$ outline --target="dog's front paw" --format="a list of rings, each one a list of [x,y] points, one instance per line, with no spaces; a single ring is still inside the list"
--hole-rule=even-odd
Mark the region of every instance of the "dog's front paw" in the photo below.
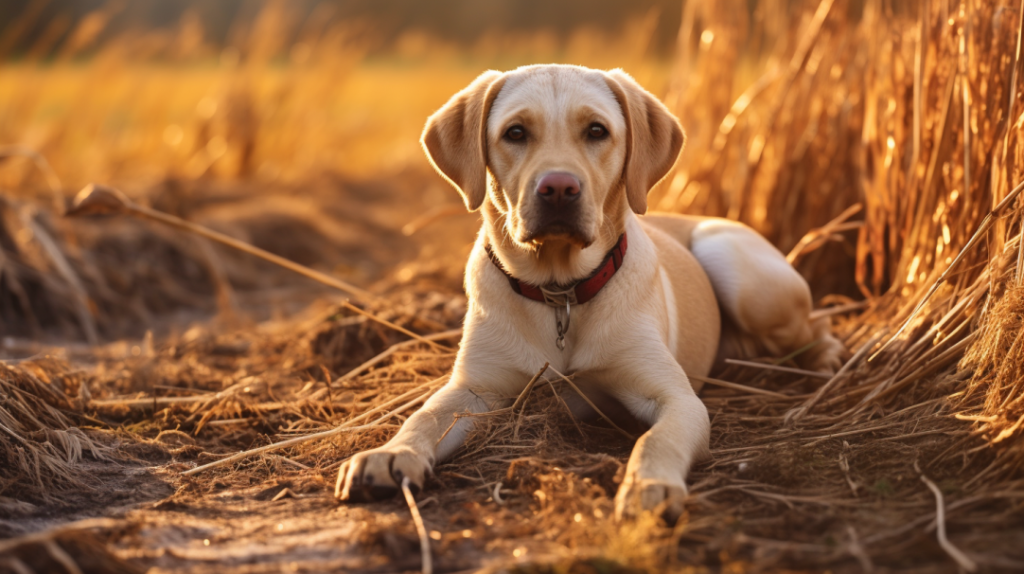
[[[645,479],[635,475],[627,476],[616,494],[616,518],[620,520],[635,517],[643,512],[658,511],[668,524],[674,524],[683,511],[683,502],[687,495],[687,489],[683,481],[673,481],[657,479]]]
[[[831,323],[828,317],[823,317],[812,322],[812,329],[817,343],[811,347],[803,357],[797,359],[805,368],[826,374],[833,375],[840,369],[849,357],[849,353],[843,344],[831,334]]]
[[[423,487],[426,474],[431,471],[432,461],[427,457],[406,446],[398,446],[384,445],[384,446],[357,454],[340,466],[335,496],[341,500],[355,502],[369,502],[383,500],[392,497],[399,492],[403,478],[408,477],[410,481],[410,489],[414,494],[419,492]]]
[[[812,348],[806,361],[807,367],[811,370],[830,375],[836,374],[849,357],[849,353],[841,342],[830,334],[826,334],[821,338],[819,343]]]

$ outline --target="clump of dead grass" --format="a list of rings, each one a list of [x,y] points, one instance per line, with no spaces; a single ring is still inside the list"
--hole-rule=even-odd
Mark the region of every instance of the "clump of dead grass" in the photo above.
[[[6,501],[54,502],[70,491],[97,486],[76,470],[76,464],[86,456],[98,461],[109,460],[110,447],[99,437],[80,428],[82,419],[78,416],[88,395],[83,389],[80,375],[59,362],[43,360],[12,365],[0,363],[0,473],[0,497]]]
[[[980,326],[977,341],[967,352],[961,362],[962,368],[974,370],[965,388],[957,393],[957,405],[962,411],[956,415],[958,419],[975,422],[974,433],[985,437],[1000,453],[998,466],[988,469],[986,480],[1019,475],[1023,461],[1021,445],[1022,436],[1021,427],[1024,422],[1024,395],[1022,391],[1024,356],[1021,340],[1024,335],[1024,287],[1018,284],[1011,284],[997,301],[987,310]]]

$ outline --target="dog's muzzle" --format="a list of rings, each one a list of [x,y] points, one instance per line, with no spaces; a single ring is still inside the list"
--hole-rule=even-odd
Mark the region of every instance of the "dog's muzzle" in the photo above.
[[[582,229],[581,220],[582,213],[580,197],[583,192],[581,183],[577,177],[567,172],[549,172],[540,178],[535,188],[536,201],[533,202],[532,216],[528,217],[524,242],[541,242],[552,239],[563,239],[584,247],[589,246],[593,239]]]

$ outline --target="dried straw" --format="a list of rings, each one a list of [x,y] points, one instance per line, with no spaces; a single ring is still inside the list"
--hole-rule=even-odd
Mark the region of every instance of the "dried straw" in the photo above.
[[[402,479],[401,488],[405,500],[408,506],[419,537],[421,553],[421,572],[424,574],[432,574],[433,570],[430,547],[430,542],[428,534],[413,495],[410,488],[410,478],[407,476]]]
[[[304,443],[331,437],[346,432],[360,431],[374,427],[426,400],[436,389],[443,377],[422,385],[382,404],[329,430],[298,437],[237,453],[226,458],[182,472],[183,476],[193,475],[211,469],[243,460],[252,456],[286,448]],[[401,405],[370,423],[358,427],[354,424],[366,419],[375,414],[419,392],[421,394],[414,399]]]

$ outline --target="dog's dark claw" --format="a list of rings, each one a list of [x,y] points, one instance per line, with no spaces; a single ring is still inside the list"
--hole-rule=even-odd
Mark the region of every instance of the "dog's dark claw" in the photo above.
[[[361,503],[382,501],[392,498],[401,493],[403,482],[408,482],[411,494],[418,495],[423,489],[424,476],[420,466],[422,462],[406,453],[398,456],[385,452],[372,452],[355,457],[340,469],[337,490],[339,499],[346,502]]]

